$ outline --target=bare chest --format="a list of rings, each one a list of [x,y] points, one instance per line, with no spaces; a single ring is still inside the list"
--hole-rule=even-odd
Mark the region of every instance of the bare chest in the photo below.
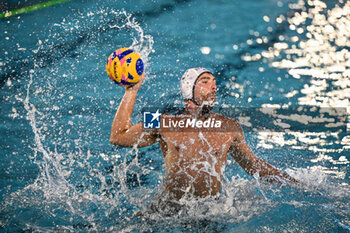
[[[163,135],[163,139],[166,145],[166,151],[162,151],[164,152],[172,154],[172,156],[178,157],[178,159],[189,160],[205,160],[209,162],[213,159],[226,160],[227,152],[232,142],[233,138],[232,134],[223,132],[185,132],[180,134],[178,133],[167,133]]]

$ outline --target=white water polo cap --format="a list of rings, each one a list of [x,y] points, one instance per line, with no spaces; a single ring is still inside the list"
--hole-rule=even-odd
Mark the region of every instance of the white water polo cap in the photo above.
[[[180,87],[182,95],[185,100],[191,100],[196,104],[197,104],[193,97],[194,93],[194,89],[197,79],[204,73],[208,73],[212,74],[208,69],[202,68],[191,68],[187,70],[186,71],[180,81]]]

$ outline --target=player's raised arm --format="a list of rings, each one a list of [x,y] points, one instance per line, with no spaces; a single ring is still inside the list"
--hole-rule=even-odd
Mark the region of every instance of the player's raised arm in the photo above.
[[[246,144],[243,132],[240,126],[236,123],[238,126],[238,133],[237,131],[238,136],[230,148],[229,152],[234,159],[248,174],[253,176],[257,175],[264,180],[274,183],[282,183],[285,181],[295,184],[299,184],[299,181],[290,176],[286,173],[280,171],[269,164],[263,160],[255,156],[250,147]]]
[[[140,81],[136,85],[130,86],[125,88],[125,93],[122,99],[115,116],[112,124],[111,131],[110,142],[115,145],[130,147],[136,144],[138,147],[142,147],[150,145],[156,142],[157,137],[158,133],[156,130],[150,130],[144,131],[143,128],[142,122],[135,125],[131,125],[131,118],[135,103],[138,91],[142,84],[144,80],[144,74],[143,74]]]

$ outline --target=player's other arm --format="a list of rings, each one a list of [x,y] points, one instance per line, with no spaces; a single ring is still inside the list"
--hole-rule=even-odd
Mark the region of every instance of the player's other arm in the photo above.
[[[144,80],[144,75],[142,75],[141,80],[135,85],[130,87],[126,87],[125,92],[117,111],[112,124],[111,131],[110,142],[115,145],[123,146],[127,147],[131,147],[136,144],[139,147],[143,147],[148,146],[156,142],[158,134],[156,130],[143,131],[142,122],[131,126],[131,118],[135,103],[138,91]]]
[[[253,176],[257,174],[261,179],[271,182],[283,183],[280,181],[285,181],[290,182],[296,184],[300,184],[297,180],[285,173],[275,168],[263,160],[255,156],[250,147],[246,144],[243,132],[241,128],[237,122],[234,123],[237,125],[236,130],[237,136],[232,145],[229,151],[231,155],[234,159],[248,174]]]

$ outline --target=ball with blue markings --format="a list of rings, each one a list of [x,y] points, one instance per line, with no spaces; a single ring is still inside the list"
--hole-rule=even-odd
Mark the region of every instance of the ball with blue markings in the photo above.
[[[136,53],[130,48],[122,48],[113,52],[109,57],[106,66],[106,70],[108,75],[111,80],[121,86],[127,86],[134,85],[138,83],[143,73],[144,69],[144,65],[140,55]]]

